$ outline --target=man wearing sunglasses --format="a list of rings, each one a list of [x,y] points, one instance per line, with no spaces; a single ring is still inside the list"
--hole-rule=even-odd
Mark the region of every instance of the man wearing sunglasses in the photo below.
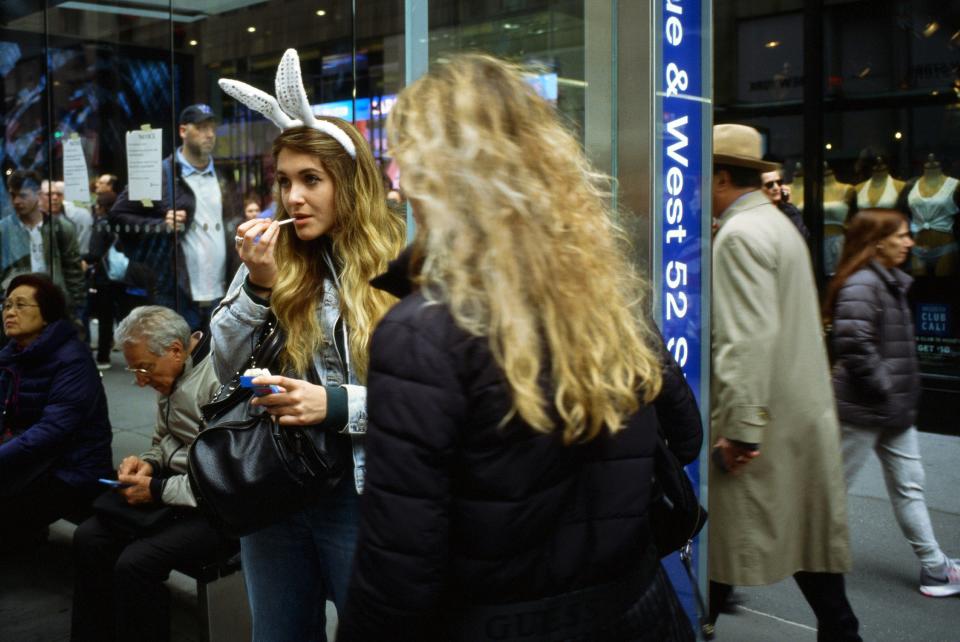
[[[808,244],[810,239],[810,234],[803,221],[802,213],[796,206],[789,202],[790,192],[789,186],[784,184],[781,171],[779,169],[761,174],[762,186],[763,191],[778,209],[786,215],[797,228]]]

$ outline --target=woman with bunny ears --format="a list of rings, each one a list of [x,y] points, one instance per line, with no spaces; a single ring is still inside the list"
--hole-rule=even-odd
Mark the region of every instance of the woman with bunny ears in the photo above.
[[[278,69],[276,98],[237,81],[220,80],[224,91],[271,119],[282,131],[272,145],[276,168],[276,218],[247,220],[237,228],[236,247],[243,262],[211,324],[214,364],[221,381],[227,381],[246,361],[271,309],[287,339],[280,360],[283,373],[255,379],[256,384],[280,386],[281,392],[255,399],[283,425],[313,426],[315,430],[330,430],[351,443],[353,469],[328,496],[319,497],[314,505],[256,533],[241,538],[242,563],[253,617],[254,641],[325,639],[325,600],[332,600],[340,610],[344,602],[357,531],[357,499],[364,486],[364,434],[366,430],[366,379],[371,332],[395,299],[367,284],[401,251],[405,238],[404,222],[388,210],[379,171],[365,140],[352,125],[338,118],[314,118],[301,81],[298,56],[292,48],[285,53]],[[315,370],[317,383],[307,381]]]

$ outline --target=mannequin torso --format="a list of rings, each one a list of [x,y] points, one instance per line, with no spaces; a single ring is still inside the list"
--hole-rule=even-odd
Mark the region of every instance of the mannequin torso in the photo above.
[[[905,183],[894,178],[885,170],[873,174],[870,179],[857,187],[857,204],[859,209],[878,208],[887,209],[895,207],[898,196]]]
[[[856,200],[856,193],[853,186],[838,182],[831,170],[824,174],[823,199],[825,234],[836,233],[843,234],[843,228],[850,210]],[[829,229],[839,227],[839,230]]]
[[[938,162],[928,160],[923,174],[914,181],[907,198],[911,216],[911,230],[914,234],[916,245],[913,252],[913,273],[921,275],[948,276],[956,271],[958,262],[957,245],[953,235],[953,227],[960,197],[960,180],[944,175]]]

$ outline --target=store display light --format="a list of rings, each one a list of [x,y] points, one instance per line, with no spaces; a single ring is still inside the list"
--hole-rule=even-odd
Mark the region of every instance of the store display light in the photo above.
[[[321,9],[316,11],[316,15],[320,17],[322,17],[326,15],[326,11]]]
[[[190,46],[196,46],[198,45],[198,41],[194,39],[195,40],[190,40],[189,43]]]
[[[899,131],[898,131],[894,133],[894,138],[897,140],[901,140],[902,138],[902,133]]]
[[[828,150],[832,150],[832,143],[827,142],[825,145],[825,149]]]
[[[249,33],[253,33],[256,32],[256,27],[254,26],[250,26],[246,29]]]

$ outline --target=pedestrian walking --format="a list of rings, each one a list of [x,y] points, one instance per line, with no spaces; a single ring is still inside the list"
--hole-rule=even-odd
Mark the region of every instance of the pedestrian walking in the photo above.
[[[944,553],[935,538],[924,496],[924,475],[915,425],[920,388],[914,329],[907,294],[913,279],[899,268],[907,259],[914,244],[906,216],[895,210],[862,210],[851,220],[837,273],[828,286],[823,312],[825,321],[831,324],[834,359],[833,382],[841,425],[845,477],[848,490],[872,449],[880,459],[888,492],[898,524],[921,563],[919,590],[926,596],[939,597],[960,594],[960,565]]]
[[[838,423],[817,307],[816,289],[807,247],[796,227],[778,211],[762,190],[760,172],[776,169],[774,164],[761,160],[761,134],[748,126],[727,124],[714,127],[712,204],[719,228],[713,242],[713,351],[711,428],[714,452],[709,471],[709,558],[711,618],[715,620],[733,585],[769,585],[793,576],[818,619],[818,640],[859,641],[858,621],[846,596],[843,574],[851,567]]]

